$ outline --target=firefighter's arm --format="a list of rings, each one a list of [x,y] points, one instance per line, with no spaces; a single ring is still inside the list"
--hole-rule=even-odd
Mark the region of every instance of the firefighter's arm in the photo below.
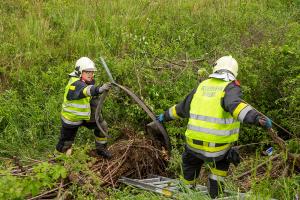
[[[187,95],[183,101],[171,107],[167,110],[164,113],[164,121],[168,121],[180,118],[187,118],[189,117],[190,105],[194,95],[196,91],[196,89],[194,89]]]
[[[94,85],[87,85],[87,84],[79,80],[75,82],[70,86],[67,97],[68,100],[76,100],[84,98],[90,96],[96,96],[98,94]]]
[[[233,117],[243,123],[253,124],[257,124],[257,119],[259,115],[251,106],[247,104],[242,101],[242,94],[239,82],[238,81],[234,81],[228,85],[225,89],[225,94],[223,99],[222,100],[222,106],[224,110],[231,113]]]

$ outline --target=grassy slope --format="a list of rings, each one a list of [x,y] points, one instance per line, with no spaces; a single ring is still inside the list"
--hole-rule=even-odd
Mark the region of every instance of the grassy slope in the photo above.
[[[196,72],[199,66],[210,70],[209,66],[217,58],[228,53],[237,58],[240,65],[240,75],[246,99],[265,112],[295,133],[299,133],[299,68],[300,64],[299,57],[300,47],[299,2],[272,0],[265,1],[235,0],[218,1],[206,0],[174,1],[169,0],[159,1],[126,1],[122,0],[114,1],[79,0],[75,1],[62,0],[38,1],[12,0],[10,1],[1,1],[0,42],[0,78],[1,82],[0,109],[0,148],[1,156],[10,156],[14,155],[44,158],[53,151],[59,134],[60,123],[59,116],[63,90],[67,80],[67,74],[73,70],[74,63],[78,57],[85,55],[95,59],[100,69],[99,56],[105,57],[117,81],[132,88],[138,94],[158,113],[182,99],[196,84]],[[141,125],[145,116],[127,97],[121,103],[115,92],[106,104],[105,112],[112,128],[112,133],[117,134],[125,122],[122,116],[126,115],[127,123]],[[165,58],[172,60],[193,59],[202,57],[206,59],[197,66],[189,64],[186,68],[166,65],[158,58]],[[245,142],[265,139],[264,132],[252,127],[244,126],[241,139]],[[168,125],[170,135],[180,134],[184,129],[184,122],[173,122]],[[88,140],[92,143],[92,134],[81,129],[76,144],[80,145]],[[101,69],[96,78],[102,83],[109,80]],[[176,143],[175,137],[171,140]]]

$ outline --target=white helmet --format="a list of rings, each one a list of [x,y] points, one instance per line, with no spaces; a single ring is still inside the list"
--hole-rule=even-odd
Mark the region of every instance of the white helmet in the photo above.
[[[75,66],[75,70],[71,73],[68,75],[72,76],[81,77],[82,73],[82,71],[97,71],[97,70],[93,61],[87,57],[81,57],[81,58],[77,60]]]
[[[216,62],[213,69],[213,73],[214,73],[220,70],[227,70],[231,72],[236,78],[238,74],[238,64],[236,60],[231,56],[224,56],[220,58],[216,61]]]

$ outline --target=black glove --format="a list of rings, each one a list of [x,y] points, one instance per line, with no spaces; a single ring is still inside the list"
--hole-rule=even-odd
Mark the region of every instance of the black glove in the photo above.
[[[233,163],[236,167],[240,162],[240,158],[238,150],[234,148],[232,148],[228,151],[227,156],[227,158],[228,162]]]
[[[97,93],[100,94],[104,92],[104,91],[108,91],[111,87],[111,83],[106,83],[101,86],[97,86],[96,89]]]

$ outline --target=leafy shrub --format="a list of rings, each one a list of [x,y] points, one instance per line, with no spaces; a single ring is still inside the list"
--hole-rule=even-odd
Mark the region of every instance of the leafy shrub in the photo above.
[[[66,169],[62,166],[57,164],[53,165],[46,162],[43,162],[34,167],[31,176],[21,177],[11,175],[7,170],[1,170],[0,189],[1,193],[0,194],[0,199],[23,199],[30,195],[34,196],[40,193],[43,189],[47,188],[48,189],[53,187],[60,178],[66,178],[67,174]]]

